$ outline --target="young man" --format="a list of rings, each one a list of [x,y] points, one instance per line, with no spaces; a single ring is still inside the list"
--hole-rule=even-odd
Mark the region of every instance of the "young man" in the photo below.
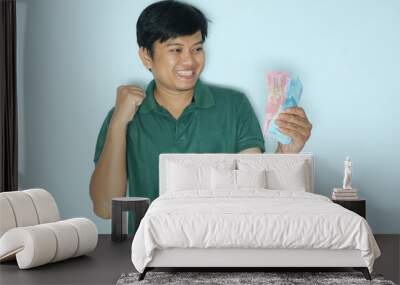
[[[146,91],[136,86],[122,86],[118,88],[115,107],[109,112],[102,126],[98,137],[94,159],[95,167],[90,184],[90,193],[95,213],[102,218],[109,219],[111,214],[111,198],[126,196],[127,180],[129,187],[129,196],[145,196],[152,200],[158,197],[158,159],[160,153],[264,153],[264,141],[260,125],[246,96],[236,91],[204,84],[199,78],[205,64],[205,56],[203,45],[207,35],[207,20],[201,11],[190,5],[175,1],[161,1],[148,6],[139,17],[137,24],[137,39],[139,47],[139,55],[145,67],[152,72],[154,78],[147,87]],[[282,131],[293,138],[292,145],[279,145],[277,151],[282,153],[299,152],[310,136],[311,126],[302,108],[293,108],[280,116],[278,122]]]

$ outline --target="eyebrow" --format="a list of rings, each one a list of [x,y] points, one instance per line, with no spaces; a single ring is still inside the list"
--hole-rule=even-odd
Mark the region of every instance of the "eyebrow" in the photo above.
[[[183,44],[177,43],[171,43],[167,44],[167,46],[183,46]],[[202,40],[192,45],[194,46],[195,45],[202,44],[205,42]]]

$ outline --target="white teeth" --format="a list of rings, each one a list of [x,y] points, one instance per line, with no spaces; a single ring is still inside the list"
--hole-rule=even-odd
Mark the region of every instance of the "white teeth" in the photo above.
[[[178,72],[177,71],[178,75],[183,76],[191,76],[195,73],[194,72],[190,70],[188,71],[184,70],[186,71],[179,71]]]

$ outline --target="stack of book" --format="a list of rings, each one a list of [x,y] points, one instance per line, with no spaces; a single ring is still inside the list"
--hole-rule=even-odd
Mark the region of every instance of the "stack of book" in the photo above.
[[[334,188],[334,190],[332,194],[332,199],[339,200],[356,200],[358,199],[357,190],[355,189],[350,189]]]

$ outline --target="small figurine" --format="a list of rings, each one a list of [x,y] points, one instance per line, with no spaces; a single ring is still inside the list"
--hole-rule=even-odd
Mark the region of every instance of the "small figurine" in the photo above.
[[[343,189],[347,189],[348,190],[352,189],[351,183],[352,177],[352,164],[351,160],[349,156],[347,156],[345,161],[344,164],[344,174],[343,185]]]

